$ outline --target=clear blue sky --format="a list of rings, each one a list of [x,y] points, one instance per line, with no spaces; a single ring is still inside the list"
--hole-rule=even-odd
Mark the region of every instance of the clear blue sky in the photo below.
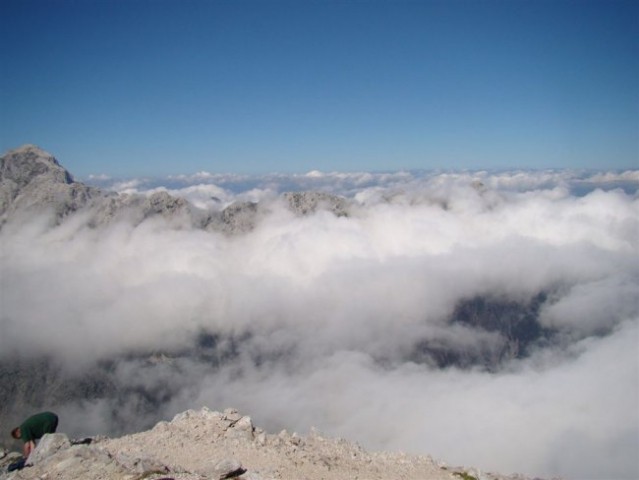
[[[461,168],[639,168],[639,1],[497,1],[485,0],[463,1],[232,1],[0,0],[0,147],[2,151],[30,142],[52,151],[75,176],[104,173],[117,176],[154,175],[206,171],[243,173]]]

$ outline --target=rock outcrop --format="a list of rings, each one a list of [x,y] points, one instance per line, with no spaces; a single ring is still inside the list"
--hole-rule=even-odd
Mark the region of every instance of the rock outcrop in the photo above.
[[[327,210],[338,216],[348,216],[348,202],[343,198],[322,192],[288,192],[283,194],[284,199],[288,202],[289,208],[298,215],[305,215],[310,213],[314,213],[318,210]]]
[[[88,446],[86,441],[76,444],[61,433],[45,436],[31,455],[24,469],[6,473],[7,460],[0,458],[0,480],[60,479],[71,480],[169,480],[218,480],[234,478],[242,480],[300,480],[340,480],[344,479],[391,480],[425,479],[434,480],[526,480],[520,475],[510,477],[463,468],[450,468],[428,456],[413,456],[400,453],[382,453],[368,452],[358,445],[345,440],[325,437],[313,430],[306,437],[284,431],[274,435],[254,426],[251,418],[231,409],[219,412],[204,408],[179,413],[170,421],[159,422],[150,430],[118,438],[95,438]],[[4,456],[15,462],[16,454]]]

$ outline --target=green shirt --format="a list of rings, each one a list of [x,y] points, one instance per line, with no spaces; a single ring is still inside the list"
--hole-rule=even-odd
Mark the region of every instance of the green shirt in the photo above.
[[[34,441],[41,438],[44,434],[53,433],[57,430],[58,416],[51,412],[43,412],[38,414],[31,416],[20,425],[20,429],[21,439],[25,442]]]

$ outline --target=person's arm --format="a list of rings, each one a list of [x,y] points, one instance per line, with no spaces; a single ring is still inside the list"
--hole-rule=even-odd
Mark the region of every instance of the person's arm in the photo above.
[[[34,450],[35,446],[35,442],[32,440],[25,443],[23,449],[23,456],[25,460],[29,457],[30,453]]]

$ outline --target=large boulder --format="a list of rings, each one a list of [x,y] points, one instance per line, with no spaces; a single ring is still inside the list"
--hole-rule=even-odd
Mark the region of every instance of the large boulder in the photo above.
[[[46,434],[41,438],[36,447],[30,455],[26,463],[28,465],[32,465],[40,463],[55,454],[59,451],[70,447],[71,443],[67,435],[60,433],[54,433],[52,434]]]

